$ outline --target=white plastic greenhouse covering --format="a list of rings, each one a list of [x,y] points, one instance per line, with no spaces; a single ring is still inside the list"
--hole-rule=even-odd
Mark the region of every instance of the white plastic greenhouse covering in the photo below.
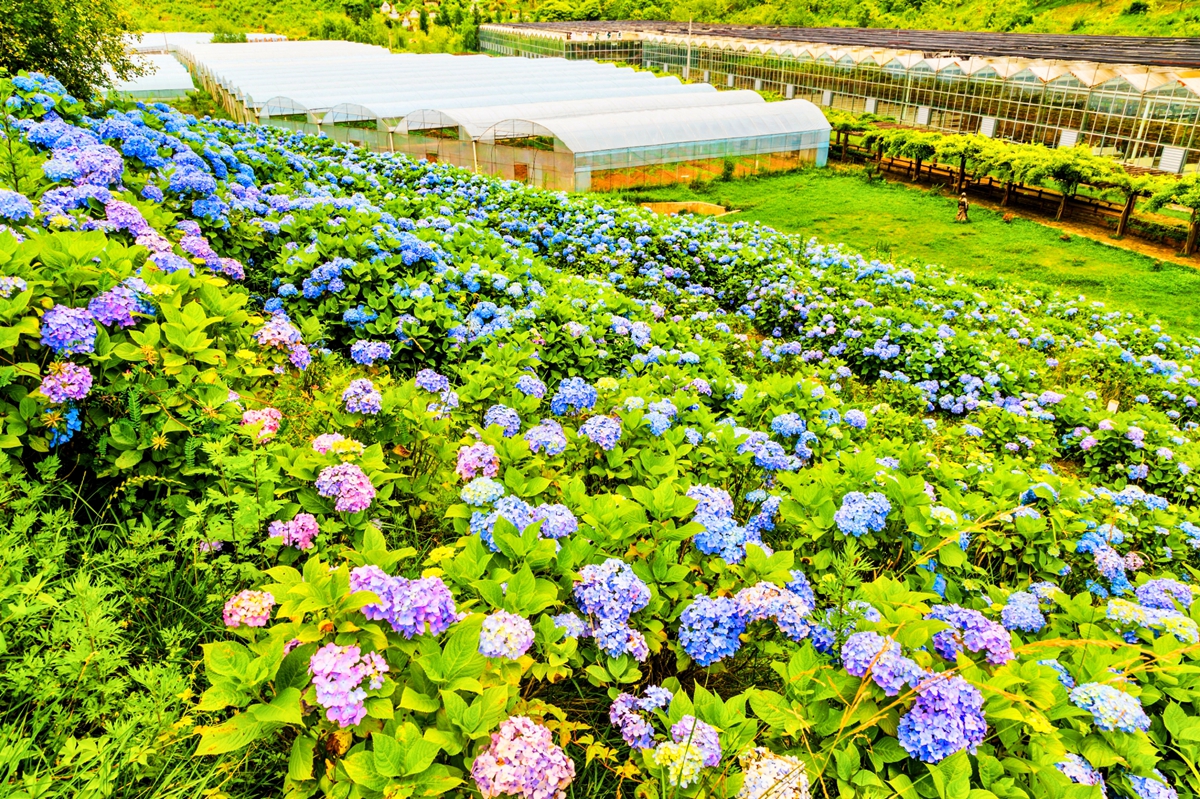
[[[210,43],[214,34],[206,32],[157,32],[126,35],[126,47],[136,52],[158,51],[167,52],[179,47]],[[246,33],[247,42],[277,42],[286,41],[287,37],[281,34],[267,33]]]
[[[173,56],[168,54],[139,55],[136,60],[147,68],[146,74],[126,80],[114,80],[113,92],[136,98],[159,98],[166,99],[184,96],[195,88],[188,70]]]
[[[827,137],[830,126],[822,112],[813,104],[803,100],[792,100],[783,102],[636,111],[578,116],[503,120],[478,137],[480,141],[538,136],[550,136],[562,142],[564,148],[577,155],[696,142],[729,141],[824,132]]]
[[[479,139],[487,130],[503,120],[520,119],[534,119],[543,120],[562,117],[617,113],[644,110],[761,104],[766,102],[757,92],[745,90],[721,92],[706,84],[696,84],[683,87],[692,91],[661,95],[641,95],[579,99],[577,94],[575,99],[506,105],[494,105],[454,108],[445,106],[437,109],[421,109],[408,113],[396,133],[425,129],[457,127],[460,131],[460,138]]]
[[[326,135],[338,141],[456,165],[548,188],[582,191],[697,180],[726,174],[745,175],[826,163],[830,127],[820,110],[803,99],[769,104],[753,91],[722,92],[707,84],[684,84],[678,79],[586,60],[393,53],[384,48],[347,42],[303,41],[265,44],[194,44],[177,48],[176,54],[237,120],[250,121],[256,118],[293,130]]]

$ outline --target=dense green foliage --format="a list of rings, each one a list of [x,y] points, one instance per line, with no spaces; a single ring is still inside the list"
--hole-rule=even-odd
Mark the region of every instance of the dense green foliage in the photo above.
[[[106,67],[122,79],[138,74],[138,66],[125,50],[123,36],[131,30],[127,6],[114,0],[90,0],[86,3],[69,0],[0,0],[0,72],[16,73],[22,70],[45,70],[57,75],[67,90],[80,97],[88,97],[95,91],[111,85],[111,77]]]
[[[659,217],[629,205],[572,197],[279,130],[185,117],[164,106],[86,109],[39,76],[0,82],[7,108],[0,168],[0,780],[13,797],[206,796],[375,797],[527,795],[790,798],[1016,799],[1113,795],[1159,799],[1200,793],[1197,569],[1200,342],[1146,318],[1037,288],[992,287],[917,261],[893,263],[751,225]]]
[[[1085,1],[1070,3],[1019,2],[999,4],[973,0],[811,0],[803,3],[761,2],[718,2],[714,0],[590,0],[574,3],[558,0],[496,0],[478,5],[483,18],[490,21],[585,19],[666,19],[755,24],[957,30],[1168,36],[1200,36],[1200,5],[1193,0],[1144,2]],[[133,11],[138,24],[145,30],[209,30],[221,19],[240,29],[279,32],[294,36],[313,35],[317,18],[344,10],[339,0],[283,0],[269,5],[238,0],[208,0],[198,3],[175,0],[135,0]],[[399,4],[402,10],[417,8],[417,3]]]

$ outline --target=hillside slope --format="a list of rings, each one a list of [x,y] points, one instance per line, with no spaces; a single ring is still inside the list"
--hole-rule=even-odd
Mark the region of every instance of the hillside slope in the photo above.
[[[1166,36],[1200,36],[1200,1],[1164,2],[1160,0],[1096,0],[1085,2],[1029,2],[1022,0],[1001,4],[986,0],[777,0],[594,0],[523,0],[493,0],[479,8],[484,19],[499,21],[513,19],[687,19],[773,25],[888,27],[895,28]],[[364,6],[363,0],[282,0],[268,4],[239,0],[136,0],[130,10],[142,30],[210,30],[226,24],[237,30],[268,30],[296,37],[315,35],[321,31],[321,20],[353,13]]]

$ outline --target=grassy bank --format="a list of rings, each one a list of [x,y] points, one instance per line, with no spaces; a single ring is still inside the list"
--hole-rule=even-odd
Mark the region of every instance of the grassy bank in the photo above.
[[[1075,235],[1063,242],[1060,231],[1020,218],[1006,224],[999,213],[973,207],[970,224],[955,224],[955,201],[951,197],[894,184],[868,183],[860,173],[812,169],[778,176],[638,191],[623,196],[638,201],[701,200],[740,210],[725,219],[758,221],[782,231],[815,235],[827,242],[842,242],[865,253],[893,259],[913,258],[942,265],[986,281],[1009,281],[1024,287],[1037,283],[1070,295],[1083,294],[1112,308],[1145,311],[1190,332],[1200,333],[1200,303],[1194,300],[1200,290],[1200,270],[1154,259]]]

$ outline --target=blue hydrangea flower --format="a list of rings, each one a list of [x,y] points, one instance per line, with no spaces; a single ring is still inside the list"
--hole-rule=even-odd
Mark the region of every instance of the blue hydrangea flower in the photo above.
[[[1046,625],[1046,619],[1040,610],[1038,598],[1033,594],[1028,592],[1018,591],[1010,595],[1006,604],[1001,613],[1001,622],[1006,629],[1030,632],[1038,632]]]
[[[1092,713],[1095,725],[1101,730],[1131,732],[1148,730],[1151,722],[1145,713],[1139,700],[1135,697],[1110,685],[1092,682],[1079,685],[1070,692],[1070,699],[1078,707]]]
[[[505,438],[510,438],[520,432],[521,423],[519,415],[515,410],[501,404],[497,404],[488,408],[484,416],[484,427],[496,425],[502,429]]]
[[[745,631],[746,622],[734,600],[727,597],[712,598],[701,594],[682,613],[680,619],[680,643],[691,658],[700,666],[706,667],[736,653],[741,645],[739,636]]]
[[[887,516],[891,509],[891,504],[882,493],[874,492],[868,495],[857,491],[846,494],[839,509],[835,514],[834,520],[842,534],[860,537],[869,532],[880,532],[885,528]]]
[[[900,719],[897,735],[900,745],[913,757],[927,763],[937,763],[956,752],[965,751],[973,754],[986,735],[987,726],[983,711],[983,697],[977,689],[961,677],[938,675],[920,684],[917,690],[917,698],[911,710]]]
[[[551,401],[551,412],[557,415],[562,415],[568,413],[578,413],[592,409],[597,401],[598,394],[595,388],[579,377],[573,377],[565,380],[560,383],[558,390]]]

